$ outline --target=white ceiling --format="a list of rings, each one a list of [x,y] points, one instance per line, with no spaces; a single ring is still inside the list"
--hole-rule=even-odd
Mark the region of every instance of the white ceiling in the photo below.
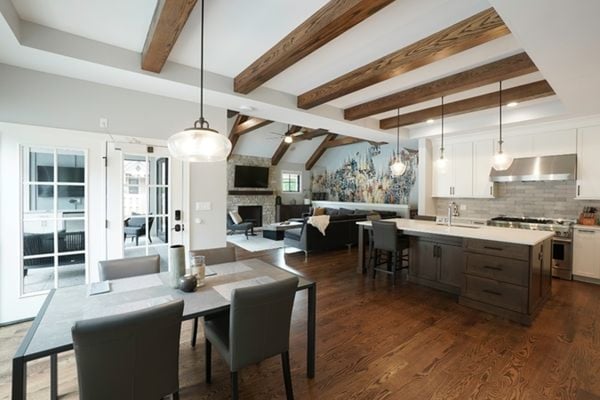
[[[600,113],[600,100],[596,100],[600,84],[600,53],[596,51],[599,29],[600,1],[530,0],[398,0],[289,68],[246,97],[232,92],[232,78],[325,4],[328,0],[206,0],[205,68],[212,73],[207,76],[207,103],[236,110],[243,104],[255,106],[255,116],[315,128],[323,127],[339,133],[373,140],[389,138],[389,132],[378,131],[377,119],[395,115],[394,111],[353,122],[343,120],[341,109],[518,53],[525,49],[539,68],[540,72],[506,81],[505,88],[546,78],[557,92],[557,96],[520,105],[521,111],[514,123],[564,114]],[[139,57],[157,1],[146,0],[0,0],[0,61],[9,64],[191,101],[197,101],[197,69],[199,62],[200,6],[194,9],[170,56],[169,61],[160,76],[139,70]],[[312,110],[300,110],[295,107],[295,96],[353,69],[407,45],[489,7],[491,2],[514,34],[493,41],[335,100]],[[489,127],[496,124],[491,110],[452,118],[450,124],[457,132]],[[263,131],[259,130],[241,138],[238,151],[267,152],[273,147]],[[446,97],[446,101],[453,101],[497,90],[496,84]],[[429,125],[417,124],[403,131],[404,137],[436,134]],[[438,105],[438,99],[401,109],[402,113]],[[9,6],[14,6],[21,23],[15,23]],[[265,146],[250,146],[251,137]],[[293,146],[299,148],[314,146],[314,139],[310,144]]]

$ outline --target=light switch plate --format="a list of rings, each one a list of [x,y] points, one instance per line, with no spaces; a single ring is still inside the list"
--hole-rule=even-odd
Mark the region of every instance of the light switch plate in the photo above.
[[[198,211],[209,211],[212,209],[212,205],[211,202],[196,202],[195,205],[195,210]]]

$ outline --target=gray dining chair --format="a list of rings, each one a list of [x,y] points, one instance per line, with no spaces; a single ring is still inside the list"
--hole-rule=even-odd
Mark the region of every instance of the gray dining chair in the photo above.
[[[171,394],[175,400],[179,398],[179,381],[178,376],[180,332],[184,302],[179,300],[138,311],[106,317],[77,321],[72,328],[72,334],[78,375],[79,395],[81,400],[102,400],[111,399],[134,400],[161,399]]]
[[[395,284],[397,270],[406,269],[409,267],[409,241],[406,236],[398,234],[396,223],[391,221],[372,221],[373,245],[374,253],[372,257],[372,261],[373,279],[378,271],[391,275],[393,284]],[[387,268],[380,268],[379,266],[385,263]],[[385,258],[381,257],[381,253],[385,254]]]
[[[98,262],[99,276],[100,280],[102,281],[118,279],[147,274],[160,273],[160,255],[151,255],[149,256],[134,257],[128,258],[107,260]]]
[[[289,358],[289,337],[292,308],[298,283],[298,277],[293,277],[281,281],[233,290],[231,296],[231,306],[229,316],[224,315],[207,321],[205,319],[206,375],[207,384],[211,382],[211,359],[212,345],[216,347],[229,366],[232,391],[232,399],[238,400],[238,371],[242,368],[279,354],[281,358],[287,399],[292,400],[293,396]]]
[[[230,247],[215,248],[202,250],[193,250],[189,252],[190,258],[195,256],[202,255],[205,257],[205,265],[209,266],[212,265],[219,264],[237,261],[236,256],[235,247]],[[192,339],[191,341],[192,347],[195,347],[197,339],[198,325],[198,317],[196,317],[193,322]],[[204,319],[209,319],[213,316],[205,316]]]

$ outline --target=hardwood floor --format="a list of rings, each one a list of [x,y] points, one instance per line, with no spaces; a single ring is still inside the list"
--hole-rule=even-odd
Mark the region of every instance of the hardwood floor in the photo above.
[[[553,280],[553,296],[530,328],[458,305],[454,296],[405,282],[393,288],[385,275],[374,280],[355,274],[356,252],[341,251],[311,255],[306,264],[302,253],[283,255],[282,249],[252,254],[238,248],[238,258],[258,258],[281,266],[285,265],[317,281],[317,376],[311,381],[305,376],[306,322],[306,293],[297,295],[293,316],[290,351],[295,398],[300,399],[571,399],[583,400],[600,399],[600,286],[575,282]],[[181,399],[227,399],[230,395],[229,376],[225,364],[215,352],[213,359],[213,384],[204,383],[203,346],[190,347],[191,323],[186,321],[183,328],[180,365]],[[280,357],[276,357],[240,371],[240,395],[242,399],[281,399],[285,396]],[[10,398],[11,358],[31,323],[0,328],[0,399]],[[49,361],[41,360],[29,364],[28,399],[49,399]],[[66,400],[78,397],[73,353],[67,353],[59,357],[59,395]]]

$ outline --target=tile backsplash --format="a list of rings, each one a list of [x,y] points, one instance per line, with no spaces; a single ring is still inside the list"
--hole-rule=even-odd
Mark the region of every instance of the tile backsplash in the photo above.
[[[523,182],[495,183],[496,198],[492,199],[465,199],[459,198],[451,199],[445,198],[436,200],[437,215],[446,215],[449,201],[454,201],[459,205],[466,205],[466,210],[459,210],[461,217],[478,218],[488,218],[501,215],[541,217],[572,219],[576,219],[584,206],[591,206],[600,209],[600,201],[593,201],[575,200],[576,182],[572,181],[538,182]]]

